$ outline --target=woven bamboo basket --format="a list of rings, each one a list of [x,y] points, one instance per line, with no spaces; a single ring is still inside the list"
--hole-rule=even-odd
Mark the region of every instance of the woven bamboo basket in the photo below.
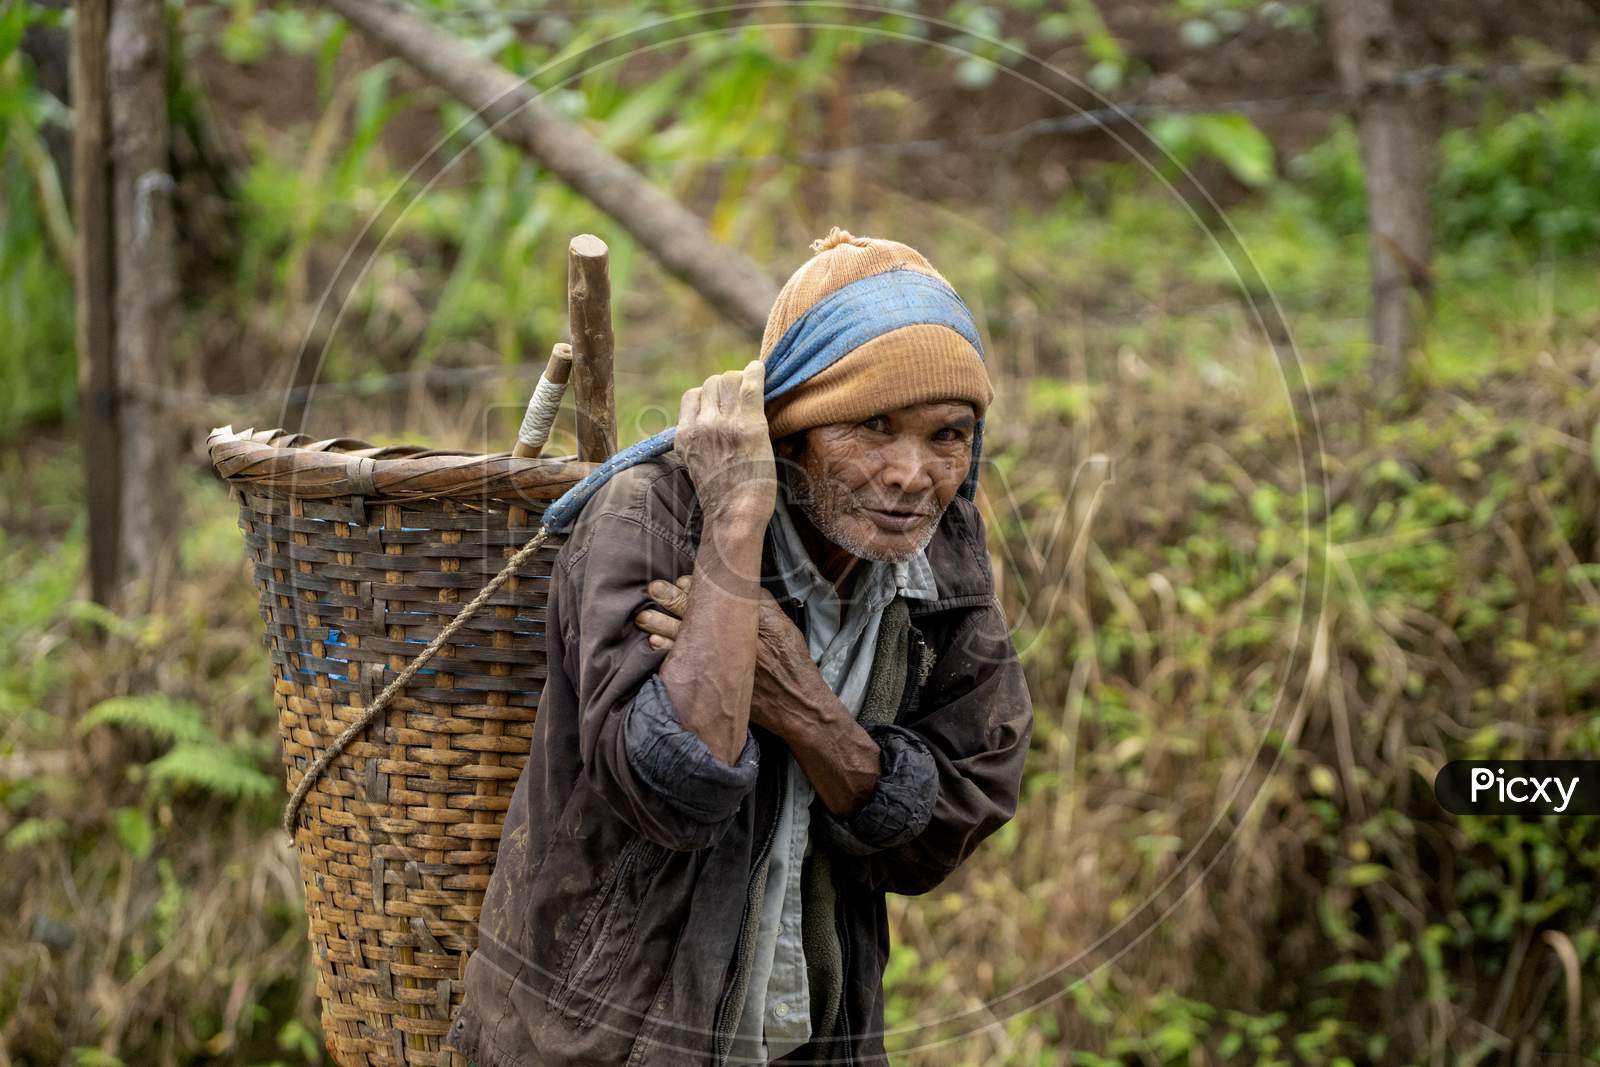
[[[340,1067],[465,1067],[465,1059],[442,1045],[462,984],[510,796],[526,760],[546,669],[544,622],[552,565],[561,537],[544,544],[315,781],[302,804],[296,840],[326,1041]],[[349,439],[314,441],[277,430],[235,432],[224,426],[207,438],[211,461],[237,503],[271,658],[287,787],[292,793],[315,760],[537,531],[544,507],[595,466],[573,461],[371,446]]]

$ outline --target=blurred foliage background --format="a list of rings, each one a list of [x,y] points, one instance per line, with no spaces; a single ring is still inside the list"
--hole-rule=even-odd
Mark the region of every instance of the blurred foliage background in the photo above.
[[[1593,9],[1580,3],[1433,6],[1407,15],[1433,50],[1439,124],[1432,318],[1400,411],[1377,413],[1365,400],[1367,282],[1362,169],[1313,0],[1094,0],[702,11],[692,4],[427,1],[427,17],[515,72],[781,280],[830,225],[913,243],[953,281],[983,325],[998,393],[983,492],[997,574],[1037,703],[1034,749],[1019,815],[945,888],[893,904],[888,1041],[903,1064],[1525,1064],[1600,1060],[1600,833],[1593,818],[1455,818],[1436,808],[1429,782],[1448,759],[1600,756],[1600,123]],[[591,206],[316,5],[225,0],[169,7],[184,314],[170,341],[172,416],[190,440],[181,573],[149,614],[111,613],[88,602],[64,149],[73,119],[56,56],[70,12],[36,0],[0,7],[0,484],[0,853],[0,1064],[322,1064],[296,865],[274,822],[283,797],[267,659],[232,508],[198,445],[211,425],[277,426],[301,344],[324,356],[304,422],[311,434],[506,449],[545,354],[565,329],[565,243],[588,230],[611,244],[623,441],[665,426],[683,389],[753,348]],[[1112,100],[1142,122],[1062,122]]]

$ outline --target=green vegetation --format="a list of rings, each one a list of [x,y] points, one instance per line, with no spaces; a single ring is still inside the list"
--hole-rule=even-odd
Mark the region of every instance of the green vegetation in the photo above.
[[[578,19],[541,8],[539,33],[514,33],[509,14],[440,0],[430,13],[550,90],[550,98],[781,277],[831,223],[923,247],[985,322],[1000,401],[984,487],[1003,595],[1037,700],[1035,747],[1020,813],[947,888],[891,904],[897,942],[888,981],[890,1042],[916,1064],[1490,1063],[1523,1046],[1600,1058],[1599,830],[1594,819],[1448,818],[1431,801],[1430,773],[1455,757],[1579,757],[1600,751],[1600,390],[1597,386],[1600,104],[1581,84],[1518,113],[1486,94],[1481,120],[1444,138],[1437,189],[1436,313],[1405,414],[1383,423],[1362,407],[1366,306],[1364,217],[1353,135],[1342,125],[1292,159],[1240,114],[1172,116],[1151,133],[1180,163],[1219,166],[1240,188],[1225,216],[1188,207],[1155,168],[1124,161],[1075,165],[1060,192],[921,199],[924,159],[888,156],[822,169],[793,158],[795,148],[838,143],[839,68],[868,51],[900,79],[852,96],[856,125],[898,142],[922,136],[927,94],[992,91],[1016,58],[990,38],[1025,44],[984,4],[951,9],[977,57],[917,45],[918,23],[886,12],[867,30],[748,27],[677,41],[628,4]],[[0,317],[0,486],[0,843],[11,891],[0,927],[0,1040],[17,1063],[324,1063],[295,861],[274,826],[282,793],[268,661],[230,501],[191,459],[182,571],[159,615],[119,618],[85,603],[70,279],[54,240],[53,171],[38,132],[68,121],[17,48],[23,26],[61,16],[17,3],[0,12]],[[506,448],[537,366],[564,323],[565,240],[587,229],[610,241],[618,317],[621,429],[631,441],[671,420],[680,391],[752,347],[571,192],[387,61],[363,65],[338,21],[313,9],[242,2],[183,12],[184,63],[217,49],[239,77],[277,77],[284,57],[308,64],[318,89],[303,121],[243,124],[229,269],[194,286],[175,358],[238,396],[183,415],[195,424],[273,425],[284,367],[307,335],[329,352],[320,380],[358,386],[313,403],[312,432]],[[1087,2],[1037,17],[1036,36],[1083,45],[1091,83],[1109,91],[1141,75]],[[425,367],[503,367],[499,384],[433,395],[383,393],[382,375]],[[1263,297],[1279,301],[1304,366],[1285,375],[1251,310]],[[318,301],[352,241],[368,259],[336,329]],[[1183,3],[1185,41],[1231,31],[1242,4]],[[444,144],[424,167],[394,146],[419,128]],[[1114,479],[1091,509],[1083,461],[1108,456]],[[1579,1029],[1568,1029],[1567,988],[1580,990]]]

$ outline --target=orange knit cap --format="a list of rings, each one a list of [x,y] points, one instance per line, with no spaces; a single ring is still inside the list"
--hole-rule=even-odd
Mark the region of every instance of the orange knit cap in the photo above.
[[[920,324],[896,328],[850,351],[831,366],[766,405],[770,436],[776,438],[823,424],[858,421],[899,407],[938,400],[969,401],[981,419],[994,395],[980,354],[962,335],[944,325]],[[830,293],[850,283],[886,271],[910,268],[950,284],[918,251],[897,241],[855,236],[835,226],[828,235],[811,243],[812,257],[791,275],[777,296],[765,327],[759,356],[765,361],[780,338],[806,311]]]

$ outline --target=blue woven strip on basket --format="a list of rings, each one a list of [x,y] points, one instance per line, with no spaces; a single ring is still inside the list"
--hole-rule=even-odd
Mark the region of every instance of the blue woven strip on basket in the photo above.
[[[346,665],[349,659],[343,659],[326,650],[331,648],[335,645],[344,645],[344,640],[338,630],[328,630],[328,637],[323,638],[323,643],[326,659]],[[409,637],[405,639],[406,645],[427,645],[427,641],[419,637]],[[418,671],[419,675],[429,675],[437,672],[431,667],[419,667]],[[338,675],[332,672],[328,672],[328,677],[336,678],[340,681],[350,681],[349,675]]]
[[[837,289],[808,309],[780,338],[766,360],[764,400],[770,402],[834,364],[847,353],[888,332],[910,325],[945,325],[962,335],[983,359],[981,341],[972,314],[952,288],[928,274],[903,268],[872,275]],[[555,534],[568,530],[587,501],[613,474],[672,449],[676,427],[669,427],[614,454],[547,508],[541,521]],[[970,500],[976,492],[984,420],[980,418],[975,425],[971,465],[959,492]]]

